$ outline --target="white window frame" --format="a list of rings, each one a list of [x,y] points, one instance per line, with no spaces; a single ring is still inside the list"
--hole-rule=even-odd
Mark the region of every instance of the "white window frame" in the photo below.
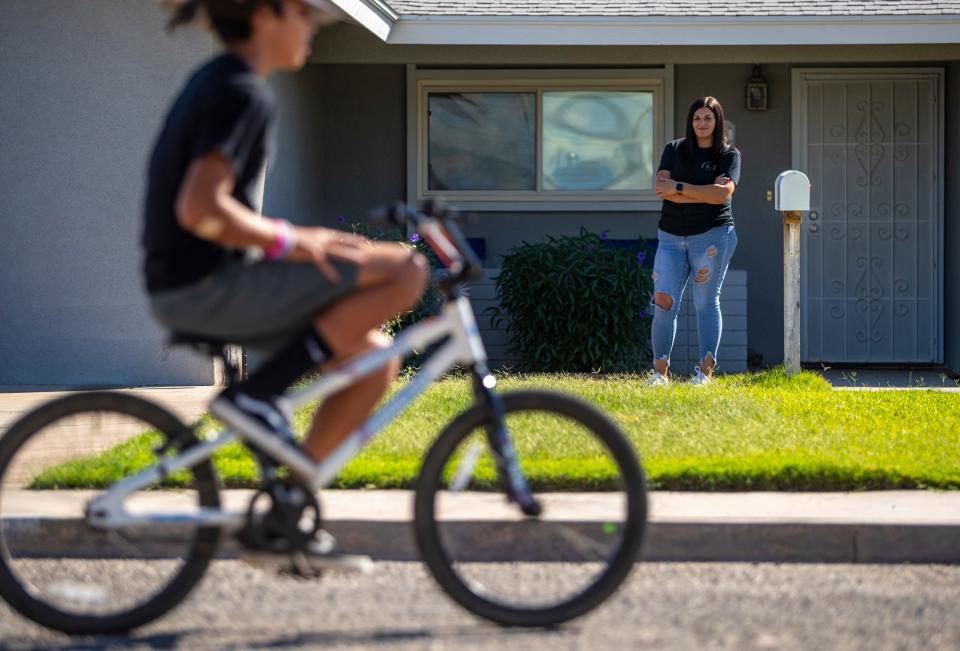
[[[429,191],[427,183],[428,128],[427,101],[429,92],[527,92],[536,94],[537,121],[536,128],[536,162],[537,188],[542,188],[542,101],[544,91],[598,90],[615,91],[645,91],[653,93],[654,129],[652,148],[653,170],[657,168],[662,146],[673,138],[674,78],[672,65],[653,68],[593,69],[477,70],[420,69],[410,64],[407,77],[407,199],[417,201],[441,195],[463,209],[474,211],[659,211],[661,203],[652,189],[643,191],[625,190],[578,191],[549,190],[515,191]]]

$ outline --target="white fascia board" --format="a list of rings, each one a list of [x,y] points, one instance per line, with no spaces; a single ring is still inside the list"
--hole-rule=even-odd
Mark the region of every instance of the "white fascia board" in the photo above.
[[[696,46],[711,45],[854,45],[960,43],[960,15],[926,15],[922,16],[837,16],[815,17],[783,16],[709,17],[640,17],[434,16],[400,16],[387,41],[392,44],[474,45],[650,45]]]
[[[339,8],[359,24],[367,29],[383,41],[387,41],[399,16],[382,0],[330,0]]]

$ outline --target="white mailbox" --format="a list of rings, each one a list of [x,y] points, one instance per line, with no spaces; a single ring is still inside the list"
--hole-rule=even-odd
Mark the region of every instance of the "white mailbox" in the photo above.
[[[810,211],[810,195],[811,187],[808,177],[802,172],[794,170],[787,170],[778,175],[775,186],[775,210],[785,212]]]

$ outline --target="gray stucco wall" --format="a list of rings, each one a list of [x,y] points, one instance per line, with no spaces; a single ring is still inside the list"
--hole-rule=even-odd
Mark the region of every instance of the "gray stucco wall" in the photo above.
[[[189,69],[211,52],[211,38],[198,33],[184,33],[171,38],[164,35],[163,16],[155,3],[108,0],[4,0],[0,6],[0,222],[6,226],[0,245],[3,272],[0,276],[0,385],[126,385],[211,383],[211,362],[178,351],[161,361],[161,334],[150,320],[141,287],[139,241],[142,186],[147,153],[163,112]]]
[[[263,214],[284,218],[298,224],[318,223],[326,186],[320,177],[323,151],[320,124],[323,114],[320,66],[307,66],[297,74],[277,75],[270,82],[277,96],[278,118],[277,126],[271,145],[263,199]]]
[[[296,223],[335,226],[340,215],[349,223],[362,221],[370,208],[403,199],[405,189],[405,66],[392,65],[309,65],[296,75],[278,75],[272,83],[277,92],[280,109],[276,155],[268,170],[264,198],[264,213],[289,218]]]
[[[960,373],[960,257],[954,253],[960,250],[960,125],[952,115],[956,106],[960,105],[960,60],[947,63],[945,79],[946,93],[945,103],[946,111],[945,172],[944,251],[945,306],[944,315],[944,326],[945,364],[956,373]]]

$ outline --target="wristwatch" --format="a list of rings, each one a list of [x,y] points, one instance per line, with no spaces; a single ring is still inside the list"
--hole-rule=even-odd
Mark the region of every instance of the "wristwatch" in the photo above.
[[[678,194],[682,194],[683,192],[684,184],[681,182],[677,182],[675,186],[675,189]]]

